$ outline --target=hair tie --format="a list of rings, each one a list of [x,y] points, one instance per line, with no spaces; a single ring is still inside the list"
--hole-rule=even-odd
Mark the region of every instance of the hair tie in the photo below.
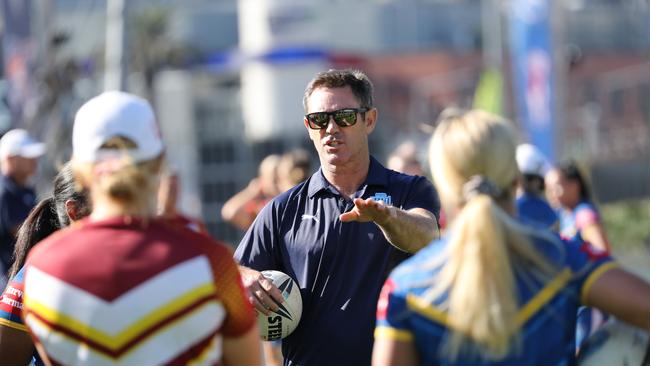
[[[484,176],[480,175],[475,175],[470,178],[463,186],[463,196],[466,202],[473,198],[477,195],[483,194],[491,197],[496,198],[500,197],[502,193],[502,189],[497,186],[490,180]]]

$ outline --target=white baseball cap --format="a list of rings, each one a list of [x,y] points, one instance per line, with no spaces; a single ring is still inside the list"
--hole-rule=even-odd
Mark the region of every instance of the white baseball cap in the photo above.
[[[108,91],[93,98],[84,104],[78,111],[76,115],[73,130],[73,159],[84,162],[97,162],[108,156],[115,156],[116,150],[100,148],[110,139],[119,136],[127,138],[135,143],[136,147],[119,153],[125,153],[136,162],[147,161],[159,156],[163,151],[163,144],[161,136],[152,107],[146,100],[128,93],[116,91]]]
[[[20,156],[26,158],[36,158],[42,156],[45,152],[45,144],[38,141],[29,136],[28,132],[23,129],[14,129],[5,133],[0,140],[0,156],[4,157],[7,156]]]
[[[551,164],[541,151],[536,146],[525,143],[517,146],[516,153],[516,159],[519,169],[522,174],[530,174],[544,177],[548,171],[552,168]]]

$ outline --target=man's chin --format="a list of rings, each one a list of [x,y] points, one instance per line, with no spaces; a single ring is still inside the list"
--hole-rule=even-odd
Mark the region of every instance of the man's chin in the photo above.
[[[340,167],[346,165],[349,160],[347,157],[343,157],[338,155],[328,155],[326,158],[326,162],[328,166],[335,167]]]

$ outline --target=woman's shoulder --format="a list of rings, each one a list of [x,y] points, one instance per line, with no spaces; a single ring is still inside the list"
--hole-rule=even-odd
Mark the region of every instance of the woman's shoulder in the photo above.
[[[433,241],[415,254],[398,265],[395,270],[391,273],[390,277],[395,283],[396,288],[412,288],[420,286],[422,283],[427,282],[439,271],[444,259],[444,251],[447,244],[447,238],[441,238]]]

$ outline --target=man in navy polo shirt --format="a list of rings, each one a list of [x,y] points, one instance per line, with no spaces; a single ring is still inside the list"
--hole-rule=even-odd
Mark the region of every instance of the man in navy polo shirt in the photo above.
[[[14,129],[5,133],[0,140],[0,167],[1,171],[0,184],[0,258],[4,275],[8,271],[14,259],[12,259],[16,232],[35,204],[36,199],[35,192],[29,184],[29,180],[35,173],[37,169],[37,158],[41,156],[45,150],[44,144],[32,139],[24,129]]]
[[[258,310],[265,313],[278,308],[274,301],[283,301],[279,290],[257,271],[273,269],[287,273],[300,285],[303,302],[303,311],[300,323],[294,332],[282,341],[285,365],[370,365],[376,305],[380,290],[390,270],[409,255],[426,245],[438,236],[437,220],[439,201],[434,188],[426,178],[402,174],[386,169],[369,154],[368,135],[375,129],[378,114],[373,102],[371,81],[362,72],[353,70],[331,70],[317,75],[306,88],[303,104],[307,114],[303,122],[318,153],[321,166],[309,179],[277,197],[264,207],[236,250],[235,257],[239,263],[243,281],[249,291],[250,299]]]

